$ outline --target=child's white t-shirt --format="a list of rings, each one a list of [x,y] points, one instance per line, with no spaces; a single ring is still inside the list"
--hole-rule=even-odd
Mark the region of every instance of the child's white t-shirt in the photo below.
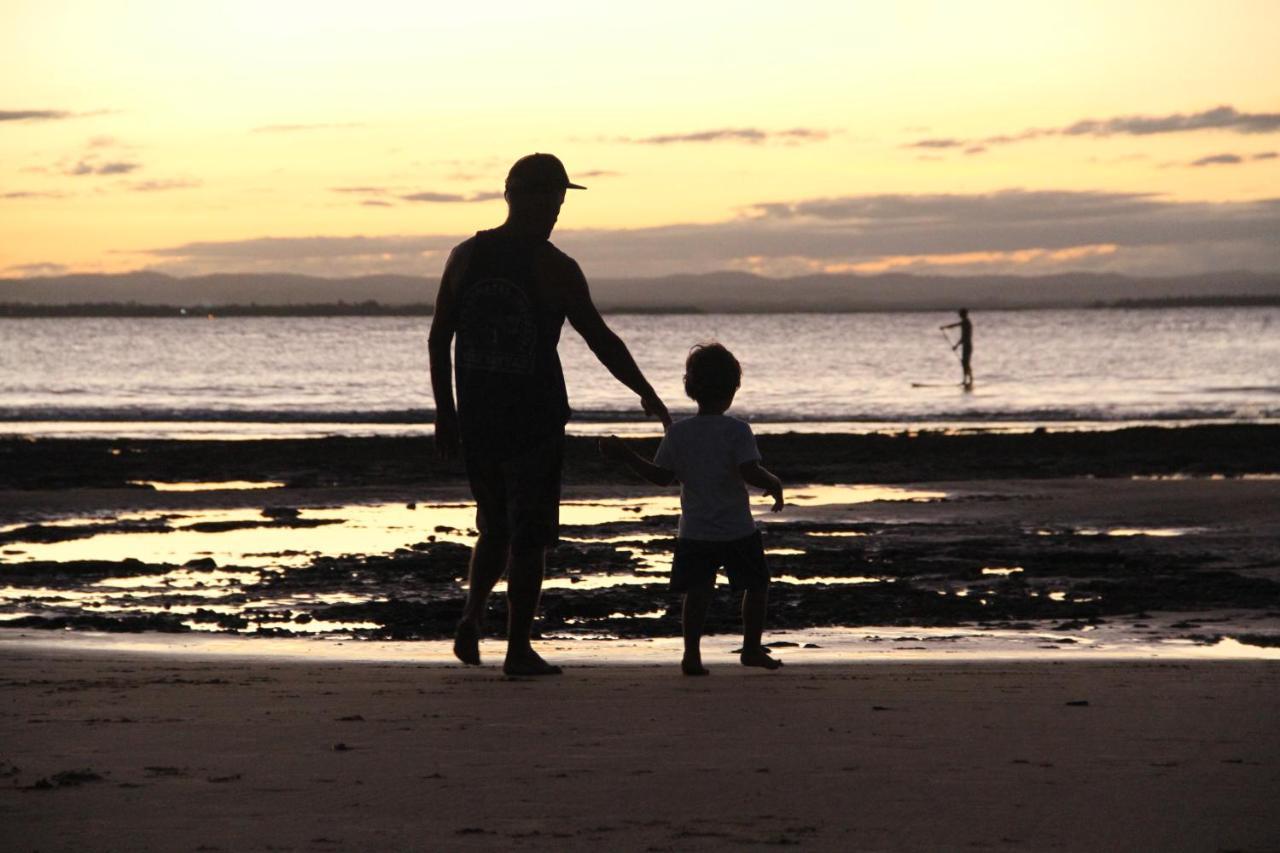
[[[678,534],[680,538],[714,541],[730,541],[751,535],[756,529],[750,510],[747,490],[738,467],[744,462],[761,459],[750,425],[727,415],[697,415],[676,422],[668,429],[653,460],[657,466],[673,472],[681,484],[681,512]]]

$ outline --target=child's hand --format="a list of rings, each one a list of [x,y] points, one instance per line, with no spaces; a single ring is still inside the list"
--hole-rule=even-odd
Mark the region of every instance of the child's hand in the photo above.
[[[600,453],[607,458],[619,461],[625,460],[630,452],[621,439],[615,435],[609,435],[599,439],[598,446]]]
[[[780,482],[775,480],[775,483],[764,491],[764,495],[773,497],[774,501],[771,512],[779,512],[783,509],[785,505],[782,486]]]

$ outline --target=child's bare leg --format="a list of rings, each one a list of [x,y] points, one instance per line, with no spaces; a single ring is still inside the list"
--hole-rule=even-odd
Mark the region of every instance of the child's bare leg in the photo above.
[[[767,585],[763,584],[757,587],[746,591],[743,596],[742,610],[744,629],[743,649],[740,655],[740,662],[745,666],[762,667],[768,669],[776,669],[782,666],[782,662],[772,658],[762,644],[762,636],[767,607]]]
[[[683,595],[682,626],[684,645],[684,653],[681,665],[682,672],[686,675],[706,675],[710,673],[702,664],[700,650],[700,642],[706,615],[714,588],[714,579],[704,584],[692,587]]]

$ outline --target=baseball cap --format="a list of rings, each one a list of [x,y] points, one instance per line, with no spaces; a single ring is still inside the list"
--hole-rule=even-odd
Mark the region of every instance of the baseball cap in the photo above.
[[[541,190],[586,189],[586,187],[570,182],[565,167],[556,156],[546,153],[535,153],[521,158],[513,164],[506,179],[506,190]]]

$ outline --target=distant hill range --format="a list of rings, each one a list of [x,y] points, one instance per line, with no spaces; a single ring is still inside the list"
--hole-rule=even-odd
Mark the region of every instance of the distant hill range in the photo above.
[[[1273,304],[1280,298],[1280,274],[1229,272],[1177,277],[1134,277],[1112,274],[1071,273],[1042,276],[932,276],[905,274],[857,275],[816,275],[777,279],[737,271],[643,279],[595,279],[591,285],[596,302],[604,311],[775,312],[849,312],[895,310],[949,310],[964,306],[979,310],[1099,306]],[[422,277],[388,275],[342,278],[273,274],[222,274],[179,278],[152,271],[110,275],[80,275],[0,280],[0,305],[11,306],[10,314],[30,313],[23,307],[82,305],[84,313],[121,313],[119,305],[153,306],[147,313],[163,313],[163,306],[201,310],[239,305],[238,313],[294,313],[280,309],[291,306],[303,314],[344,313],[362,314],[424,313],[433,301],[439,281]]]

